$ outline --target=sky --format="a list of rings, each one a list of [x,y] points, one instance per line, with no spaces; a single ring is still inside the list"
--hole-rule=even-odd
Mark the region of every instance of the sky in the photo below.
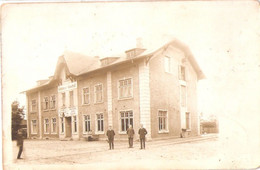
[[[2,72],[3,100],[4,112],[9,112],[10,108],[8,108],[13,100],[18,99],[23,106],[24,100],[19,93],[35,85],[37,80],[45,79],[54,74],[57,59],[66,50],[80,53],[90,56],[98,56],[103,57],[116,55],[136,46],[136,38],[142,38],[144,47],[154,44],[163,39],[174,37],[185,43],[189,47],[207,78],[198,82],[198,101],[199,111],[206,115],[216,115],[220,120],[224,120],[222,126],[224,131],[231,124],[239,128],[234,128],[226,133],[240,134],[240,130],[246,133],[250,131],[259,132],[259,110],[260,100],[259,91],[260,83],[259,79],[260,75],[260,49],[259,3],[254,1],[178,1],[176,2],[148,2],[92,3],[76,3],[6,4],[2,6]]]

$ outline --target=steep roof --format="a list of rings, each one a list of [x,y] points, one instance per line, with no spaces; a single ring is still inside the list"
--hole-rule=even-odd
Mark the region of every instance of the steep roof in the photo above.
[[[142,58],[151,56],[157,52],[161,50],[166,48],[171,45],[183,51],[185,55],[188,59],[196,72],[198,76],[198,79],[202,79],[206,77],[205,76],[195,59],[189,48],[185,44],[180,41],[176,39],[173,39],[167,43],[159,42],[158,40],[157,44],[148,48],[143,52],[135,57],[127,58],[125,54],[120,54],[116,56],[120,56],[118,59],[108,65],[102,66],[99,58],[97,57],[91,57],[77,53],[66,51],[63,55],[59,57],[54,75],[54,76],[47,81],[35,87],[28,90],[27,91],[35,90],[44,86],[48,85],[56,79],[57,79],[59,72],[60,68],[65,65],[71,75],[77,76],[92,72],[93,71],[97,71],[106,68],[124,63],[133,60],[141,59]]]

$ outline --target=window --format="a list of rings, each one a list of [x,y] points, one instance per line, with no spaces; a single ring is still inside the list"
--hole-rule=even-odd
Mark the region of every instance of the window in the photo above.
[[[95,102],[98,103],[102,102],[103,99],[101,98],[103,97],[102,94],[102,84],[98,84],[100,85],[96,85],[95,88]]]
[[[90,115],[84,115],[84,132],[87,133],[91,132],[90,123],[91,122],[90,119]]]
[[[31,132],[32,134],[36,134],[37,132],[37,120],[31,120]]]
[[[52,126],[51,131],[52,133],[56,133],[58,131],[56,130],[57,128],[56,124],[57,126],[56,122],[57,124],[56,119],[56,118],[52,118],[51,121],[52,119]]]
[[[70,107],[73,107],[74,105],[74,100],[73,91],[68,92],[70,93]]]
[[[185,81],[186,79],[185,66],[179,66],[179,79]]]
[[[190,112],[186,112],[186,129],[189,130],[190,130],[191,126],[191,123]]]
[[[186,86],[181,85],[181,105],[182,107],[186,107]]]
[[[120,99],[124,98],[128,98],[133,96],[132,93],[132,80],[131,78],[127,78],[129,79],[119,80],[119,97]]]
[[[65,104],[66,100],[66,95],[64,91],[62,94],[62,105],[65,106],[66,102]]]
[[[164,58],[164,66],[165,72],[166,72],[170,73],[171,71],[171,64],[170,59],[171,61],[170,57],[166,56]]]
[[[75,116],[73,116],[73,132],[76,133],[77,131],[77,117]]]
[[[33,99],[31,102],[31,111],[34,112],[35,112],[37,108],[37,104],[36,99]]]
[[[49,105],[49,101],[48,97],[44,97],[44,107],[43,105],[44,110],[47,110]]]
[[[168,130],[167,125],[167,111],[163,111],[161,109],[158,113],[159,128],[159,131],[167,131]]]
[[[104,123],[103,114],[101,113],[96,115],[97,117],[97,127],[96,131],[99,132],[103,132],[104,130]]]
[[[52,95],[50,98],[50,109],[55,109],[56,105],[55,107],[56,103],[56,99],[55,95]]]
[[[44,133],[49,133],[49,119],[44,119]]]
[[[83,88],[83,104],[89,104],[90,102],[90,97],[89,88]]]
[[[59,118],[61,119],[61,133],[64,133],[64,117]]]
[[[133,111],[120,111],[121,126],[120,130],[123,132],[125,132],[128,128],[130,123],[131,126],[132,125],[133,128]]]

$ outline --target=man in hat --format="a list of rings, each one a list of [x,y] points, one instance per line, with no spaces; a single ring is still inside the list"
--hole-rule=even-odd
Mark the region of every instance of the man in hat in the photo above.
[[[129,128],[127,130],[128,139],[129,143],[129,148],[133,148],[133,141],[134,135],[135,133],[133,127],[132,129],[132,125],[129,125]]]
[[[138,132],[140,139],[141,148],[139,149],[145,149],[145,135],[147,134],[147,130],[144,128],[143,127],[142,123]]]
[[[115,134],[114,130],[113,130],[111,125],[110,125],[108,130],[107,131],[106,136],[107,134],[109,145],[109,149],[111,149],[109,150],[114,149],[114,138]]]

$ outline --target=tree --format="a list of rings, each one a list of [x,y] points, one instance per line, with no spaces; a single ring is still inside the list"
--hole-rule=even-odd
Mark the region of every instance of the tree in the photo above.
[[[12,109],[12,140],[15,140],[17,137],[18,130],[21,128],[21,124],[24,117],[24,107],[20,107],[18,101],[14,101],[11,105]]]

